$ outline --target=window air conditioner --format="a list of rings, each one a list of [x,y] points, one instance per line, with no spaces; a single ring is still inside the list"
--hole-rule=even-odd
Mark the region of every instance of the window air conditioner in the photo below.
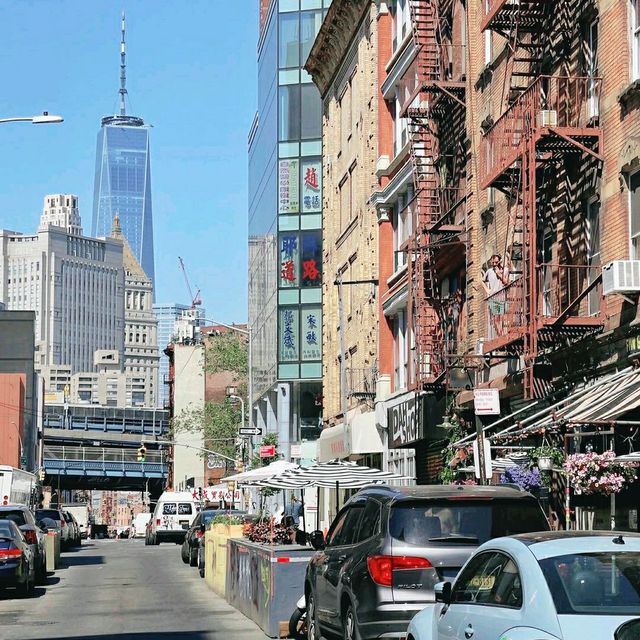
[[[640,292],[640,260],[616,260],[603,265],[602,272],[603,295],[631,293],[636,293]]]
[[[553,127],[557,126],[557,111],[553,110],[540,110],[538,113],[538,127]]]

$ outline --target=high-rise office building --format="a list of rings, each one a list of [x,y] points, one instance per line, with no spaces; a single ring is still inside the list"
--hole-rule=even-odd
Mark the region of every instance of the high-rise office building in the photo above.
[[[46,195],[44,202],[44,208],[38,232],[32,235],[0,229],[0,299],[8,310],[35,310],[36,369],[66,364],[71,374],[94,371],[94,352],[103,349],[113,350],[121,355],[124,351],[124,278],[122,241],[112,238],[96,239],[83,236],[76,195],[70,194]]]
[[[92,230],[92,236],[105,237],[109,235],[114,215],[118,212],[123,232],[136,258],[149,278],[153,281],[155,276],[154,262],[149,133],[142,118],[126,114],[126,103],[125,22],[123,13],[122,20],[120,94],[120,114],[103,117],[97,143]]]
[[[263,0],[260,5],[260,26],[258,48],[258,110],[249,134],[249,322],[252,329],[252,364],[253,396],[251,401],[255,424],[265,432],[277,432],[280,452],[289,459],[294,451],[305,457],[304,442],[314,442],[318,438],[322,405],[322,133],[321,101],[318,90],[303,67],[331,0]]]

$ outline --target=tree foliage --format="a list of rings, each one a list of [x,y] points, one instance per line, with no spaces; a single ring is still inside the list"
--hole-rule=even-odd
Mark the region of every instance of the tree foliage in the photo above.
[[[236,458],[238,451],[236,444],[238,433],[238,427],[241,422],[241,412],[239,404],[226,399],[222,403],[207,402],[203,409],[185,409],[173,418],[172,425],[174,433],[183,432],[192,432],[202,434],[205,442],[205,447],[231,458]]]
[[[248,369],[248,350],[247,341],[244,335],[240,335],[231,331],[224,333],[209,335],[206,345],[205,367],[205,371],[209,373],[216,373],[226,371],[232,372],[236,380],[246,381]]]

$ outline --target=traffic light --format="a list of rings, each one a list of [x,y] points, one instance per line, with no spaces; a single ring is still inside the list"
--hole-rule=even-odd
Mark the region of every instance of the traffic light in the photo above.
[[[144,463],[145,462],[146,454],[147,451],[145,446],[141,445],[138,450],[137,453],[137,461],[140,462]]]

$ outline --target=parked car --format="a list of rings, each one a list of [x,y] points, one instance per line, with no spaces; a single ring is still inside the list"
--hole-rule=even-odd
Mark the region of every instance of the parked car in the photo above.
[[[61,510],[54,508],[42,508],[35,511],[36,520],[43,520],[45,517],[55,521],[59,528],[60,542],[61,548],[69,546],[72,536],[72,532]]]
[[[79,525],[74,515],[68,511],[64,510],[63,509],[62,513],[67,523],[70,528],[70,539],[69,544],[72,546],[77,546],[81,545],[82,533]]]
[[[198,562],[198,550],[200,546],[200,542],[204,539],[204,534],[209,525],[216,516],[245,516],[247,511],[233,510],[205,509],[197,514],[187,532],[181,550],[181,556],[183,561],[193,567],[197,566]]]
[[[95,523],[91,525],[91,539],[104,539],[109,538],[108,526],[105,524],[95,524]]]
[[[32,593],[35,580],[35,568],[34,555],[15,522],[8,520],[0,520],[0,587],[14,587],[20,596],[25,597]]]
[[[157,545],[163,542],[174,542],[181,545],[198,511],[199,501],[189,492],[164,491],[158,501],[152,519],[152,529],[151,536],[153,543]]]
[[[138,513],[134,518],[132,525],[133,537],[138,538],[144,538],[146,534],[146,530],[147,526],[151,519],[152,515],[151,513]]]
[[[309,540],[317,550],[306,569],[305,590],[310,640],[319,640],[320,636],[336,632],[346,639],[364,639],[403,635],[411,618],[427,604],[435,600],[434,585],[443,580],[453,580],[462,566],[479,545],[494,537],[548,529],[548,522],[534,496],[515,487],[441,486],[398,487],[377,486],[361,490],[339,511],[324,541],[321,531],[312,533]]]
[[[623,629],[640,616],[640,535],[607,531],[593,532],[570,532],[558,531],[527,534],[492,540],[478,548],[453,583],[448,581],[436,585],[436,604],[428,607],[414,618],[409,626],[407,637],[411,640],[447,640],[461,637],[485,640],[500,638],[516,638],[526,640],[582,640],[586,638],[621,638]]]
[[[18,526],[24,538],[25,542],[29,545],[34,556],[35,569],[36,573],[36,582],[43,583],[46,579],[46,555],[45,534],[36,522],[34,515],[28,507],[23,505],[4,505],[0,507],[0,520],[11,520]]]

